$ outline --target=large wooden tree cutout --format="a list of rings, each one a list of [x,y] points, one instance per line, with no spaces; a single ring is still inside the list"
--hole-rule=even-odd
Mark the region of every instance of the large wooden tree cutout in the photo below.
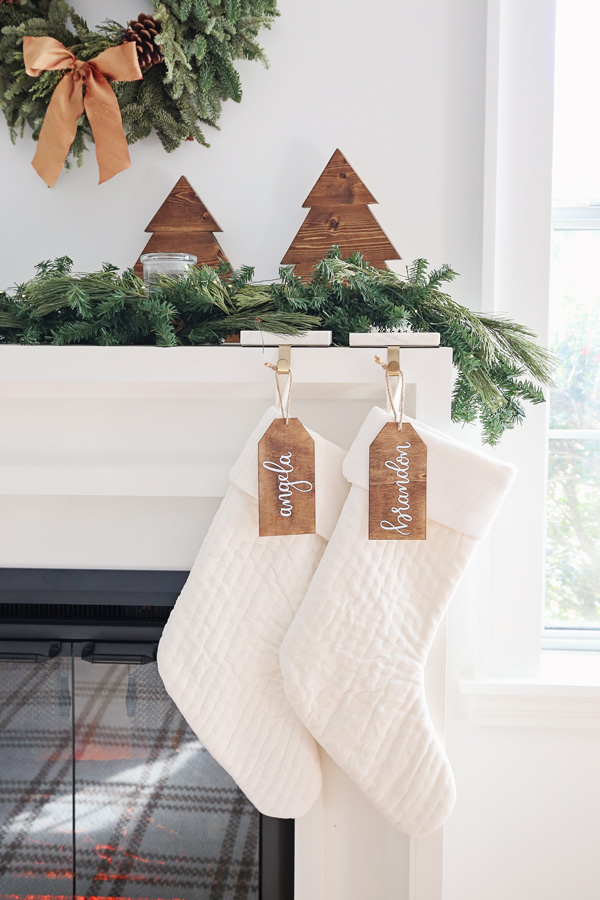
[[[343,257],[359,251],[369,263],[377,268],[386,268],[386,260],[393,260],[401,258],[377,221],[368,206],[377,202],[340,151],[336,150],[302,206],[310,211],[283,259],[282,265],[295,265],[294,273],[300,277],[310,277],[313,267],[334,244],[338,245]]]
[[[197,256],[199,266],[204,263],[216,267],[220,261],[227,259],[214,233],[222,231],[208,210],[190,185],[186,178],[182,176],[176,184],[145,230],[153,234],[141,253],[158,252],[187,252]],[[139,257],[133,269],[138,276],[142,277],[143,268]]]

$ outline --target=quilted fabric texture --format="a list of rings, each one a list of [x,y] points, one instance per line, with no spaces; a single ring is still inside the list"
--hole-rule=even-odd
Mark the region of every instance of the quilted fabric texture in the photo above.
[[[296,712],[319,743],[393,824],[410,835],[424,836],[442,825],[455,801],[454,780],[446,754],[434,730],[427,707],[424,688],[424,665],[437,628],[477,542],[475,537],[428,518],[426,541],[368,541],[368,491],[354,483],[337,524],[301,607],[280,649],[285,691]],[[515,474],[511,468],[486,457],[480,460],[482,488],[497,477],[496,497],[490,509],[495,510]],[[359,480],[368,482],[368,445],[388,418],[380,409],[371,420],[371,433],[358,442],[362,455]],[[357,470],[356,448],[353,444],[343,468],[348,474]],[[477,481],[476,465],[465,466],[465,477]],[[443,436],[456,456],[461,445]],[[443,460],[431,459],[433,469],[441,468]],[[457,489],[454,480],[448,490]],[[427,449],[435,456],[433,445]]]
[[[258,529],[257,484],[257,442],[277,413],[271,409],[257,426],[233,471],[235,478],[248,487],[251,493],[232,483],[210,527],[188,579],[165,628],[158,651],[158,665],[165,687],[202,743],[263,814],[282,818],[299,817],[308,811],[320,794],[321,774],[318,747],[293,710],[284,694],[278,655],[280,645],[304,595],[327,543],[321,534],[259,538]],[[314,434],[317,469],[317,490],[339,511],[348,490],[341,471],[343,451]]]

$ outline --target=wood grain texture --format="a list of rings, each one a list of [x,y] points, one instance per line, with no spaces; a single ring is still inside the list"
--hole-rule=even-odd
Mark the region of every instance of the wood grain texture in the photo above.
[[[226,256],[213,232],[222,230],[183,176],[178,181],[146,229],[153,233],[134,265],[134,272],[140,279],[143,275],[143,267],[140,258],[142,254],[152,252],[185,252],[196,255],[198,267],[204,264],[215,267],[222,261],[228,261]]]
[[[400,431],[394,422],[385,425],[370,446],[369,461],[369,540],[426,540],[427,447],[411,425],[404,422]]]
[[[356,204],[360,205],[378,203],[360,179],[339,149],[337,148],[303,204],[303,208],[326,205],[330,203]]]
[[[182,175],[145,230],[147,232],[166,232],[170,231],[179,232],[183,231],[188,232],[198,231],[221,232],[222,230],[186,179]]]
[[[316,533],[315,497],[315,453],[314,442],[298,418],[290,418],[287,427],[284,418],[273,421],[261,439],[258,446],[259,536],[287,535]]]
[[[339,247],[344,258],[359,249],[367,261],[400,259],[400,256],[367,206],[333,207],[311,209],[281,263],[287,264],[319,260],[325,251],[336,243]]]
[[[302,278],[309,278],[315,265],[334,245],[339,246],[342,256],[347,257],[356,252],[361,253],[366,261],[377,268],[386,268],[386,260],[401,259],[399,254],[366,204],[377,202],[340,151],[336,150],[303,205],[311,208],[282,260],[282,265],[295,265],[294,274]]]

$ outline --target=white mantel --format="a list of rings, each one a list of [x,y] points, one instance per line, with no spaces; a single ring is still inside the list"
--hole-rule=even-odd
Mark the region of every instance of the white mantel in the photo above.
[[[16,345],[0,347],[0,398],[8,427],[0,447],[0,494],[24,496],[220,497],[224,494],[230,467],[252,423],[254,413],[275,397],[273,373],[263,364],[277,360],[277,348],[229,346],[168,349],[152,347],[32,347]],[[294,407],[299,414],[310,405],[327,409],[326,420],[314,422],[331,439],[348,447],[358,418],[371,401],[384,402],[385,392],[381,369],[374,362],[373,348],[293,348]],[[450,349],[401,349],[401,361],[408,383],[408,405],[431,422],[447,426],[450,392],[450,379],[439,375],[451,365]],[[177,478],[168,475],[176,467]]]
[[[15,346],[0,346],[0,566],[188,569],[227,485],[227,472],[263,409],[275,400],[274,375],[264,364],[278,360],[277,348],[235,346],[164,349],[152,347]],[[297,900],[441,900],[442,831],[427,840],[410,841],[387,824],[329,759],[325,759],[323,800],[297,824]],[[385,380],[370,348],[298,348],[292,348],[293,410],[306,424],[347,448],[372,403],[385,404]],[[400,349],[400,365],[407,378],[407,411],[444,430],[449,424],[451,388],[451,351],[446,348]],[[443,628],[428,663],[427,688],[438,731],[444,728],[445,642]]]

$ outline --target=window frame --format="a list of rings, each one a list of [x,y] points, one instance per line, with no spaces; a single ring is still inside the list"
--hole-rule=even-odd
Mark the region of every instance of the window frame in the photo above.
[[[554,92],[555,0],[489,0],[485,108],[481,309],[506,314],[531,328],[545,346],[548,339],[548,304],[551,246],[551,201]],[[520,474],[479,554],[478,581],[474,623],[475,633],[472,666],[475,679],[536,677],[540,674],[544,587],[547,414],[546,404],[528,407],[526,425],[508,432],[493,453],[517,465]]]
[[[543,623],[541,646],[542,650],[600,651],[600,627],[588,627],[548,626]],[[600,204],[579,203],[571,204],[562,202],[552,205],[552,234],[557,231],[580,231],[591,230],[600,232]],[[552,429],[548,426],[548,441],[553,438],[578,438],[600,440],[600,429]]]
[[[554,227],[597,228],[600,221],[600,205],[552,205],[552,172],[554,99],[556,0],[488,0],[483,190],[482,276],[481,309],[504,313],[529,327],[547,347],[552,233]],[[600,650],[600,641],[585,633],[546,636],[544,622],[548,417],[547,404],[527,408],[527,424],[506,434],[495,451],[499,458],[516,463],[520,474],[483,547],[479,549],[476,582],[466,590],[477,590],[472,622],[474,639],[470,665],[476,683],[507,679],[539,679],[544,649]]]

